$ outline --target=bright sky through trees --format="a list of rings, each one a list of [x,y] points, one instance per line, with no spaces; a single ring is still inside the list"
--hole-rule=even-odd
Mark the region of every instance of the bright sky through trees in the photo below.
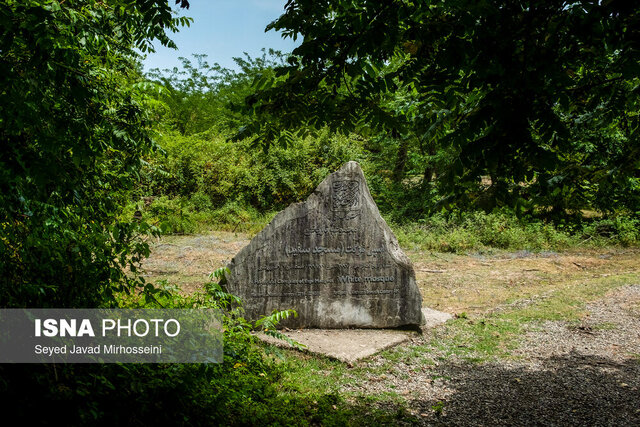
[[[207,54],[209,63],[217,62],[224,67],[236,69],[232,57],[242,57],[244,51],[253,57],[261,55],[260,49],[269,48],[289,52],[298,44],[288,39],[284,40],[279,33],[274,31],[264,32],[265,27],[284,12],[285,0],[191,0],[189,10],[178,11],[180,15],[194,18],[190,28],[183,27],[180,32],[173,34],[172,38],[178,46],[178,51],[164,47],[156,43],[156,53],[148,54],[143,63],[146,72],[152,68],[172,68],[181,64],[177,57],[183,56],[189,58],[195,53]]]

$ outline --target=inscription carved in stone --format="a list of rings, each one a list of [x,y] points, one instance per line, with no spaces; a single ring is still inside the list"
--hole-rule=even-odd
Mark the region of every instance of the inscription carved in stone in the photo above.
[[[360,214],[359,197],[359,192],[360,182],[357,180],[344,180],[342,181],[334,181],[332,184],[332,210],[334,213],[334,219],[352,219],[356,217]]]
[[[290,327],[308,327],[331,328],[362,327],[381,328],[419,325],[421,320],[421,297],[415,282],[413,267],[398,245],[396,238],[381,216],[370,194],[360,166],[355,162],[349,162],[336,172],[328,176],[305,202],[293,204],[279,214],[231,261],[228,288],[243,299],[247,317],[253,319],[276,310],[294,308],[299,316],[288,320],[283,324]]]

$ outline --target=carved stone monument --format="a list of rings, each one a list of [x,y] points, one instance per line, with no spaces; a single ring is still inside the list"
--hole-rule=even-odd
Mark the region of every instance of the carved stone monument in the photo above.
[[[229,263],[228,290],[243,299],[247,318],[255,319],[274,310],[295,308],[299,317],[289,319],[282,324],[291,327],[340,328],[388,328],[420,325],[422,317],[421,312],[422,299],[416,284],[412,264],[399,247],[395,236],[381,216],[371,196],[360,166],[355,162],[348,162],[336,172],[328,176],[305,202],[292,204],[278,215]]]

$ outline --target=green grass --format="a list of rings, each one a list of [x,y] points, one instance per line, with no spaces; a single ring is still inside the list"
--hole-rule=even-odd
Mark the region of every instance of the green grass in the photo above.
[[[464,315],[450,321],[437,331],[429,345],[445,353],[446,357],[454,355],[468,361],[481,363],[486,361],[512,357],[512,350],[518,347],[518,342],[524,332],[545,321],[563,321],[577,324],[584,317],[586,304],[604,296],[608,292],[637,280],[639,275],[631,273],[625,275],[593,279],[586,284],[579,282],[558,286],[555,291],[544,298],[525,307],[508,311],[498,315],[488,315],[472,319]],[[603,330],[616,328],[615,324],[604,323],[596,326]]]
[[[628,284],[638,279],[638,273],[630,273],[610,277],[594,278],[587,281],[580,280],[557,287],[555,291],[547,297],[533,304],[506,314],[505,317],[521,322],[562,321],[578,321],[584,316],[586,303],[593,301],[603,296],[608,292],[614,289]]]
[[[517,339],[522,330],[522,324],[511,319],[506,319],[501,316],[490,316],[485,318],[475,319],[458,318],[448,322],[444,327],[438,330],[430,342],[430,346],[441,351],[445,354],[445,358],[452,355],[456,355],[467,361],[476,362],[482,362],[500,357],[506,357],[510,355],[510,351],[517,347]]]
[[[591,328],[595,330],[600,331],[614,330],[618,328],[618,324],[611,322],[602,322],[592,325],[591,324]]]
[[[640,222],[634,218],[624,217],[609,219],[595,218],[572,224],[555,224],[534,218],[520,219],[508,212],[497,212],[487,214],[483,212],[470,212],[457,217],[453,216],[448,218],[438,214],[415,223],[391,225],[402,247],[425,251],[464,253],[472,251],[477,252],[490,252],[496,249],[510,250],[555,251],[576,248],[615,246],[638,246],[640,242]]]
[[[534,330],[545,321],[563,321],[577,324],[584,315],[586,304],[604,296],[608,292],[637,280],[637,273],[614,277],[606,277],[589,280],[587,285],[576,282],[557,286],[555,291],[525,307],[514,309],[498,314],[491,314],[474,317],[462,314],[434,331],[432,339],[423,344],[400,346],[385,350],[376,356],[376,363],[361,362],[351,369],[342,363],[323,357],[311,356],[288,350],[279,350],[286,366],[282,387],[307,395],[335,393],[346,385],[354,385],[367,381],[383,381],[389,375],[407,379],[410,374],[399,372],[394,369],[401,364],[432,370],[437,363],[456,357],[471,363],[482,363],[515,357],[513,353],[524,333],[529,330]],[[402,406],[407,400],[390,386],[386,392],[367,397],[370,401],[389,402]],[[615,329],[615,324],[604,322],[593,327],[599,330]],[[343,397],[359,400],[365,397],[357,392],[342,393]],[[440,379],[440,374],[433,370],[431,380]],[[640,356],[631,355],[639,360]]]
[[[407,400],[391,389],[375,395],[365,395],[340,391],[344,385],[355,385],[365,380],[365,370],[361,368],[349,368],[343,363],[320,356],[312,356],[292,350],[281,349],[265,343],[265,351],[282,364],[282,377],[276,386],[279,402],[287,407],[305,401],[309,411],[307,419],[296,420],[296,424],[349,425],[369,425],[374,424],[393,425],[415,421],[406,409]],[[396,407],[395,411],[387,410],[390,404]]]
[[[212,230],[241,232],[254,235],[264,228],[273,218],[277,212],[260,212],[255,209],[232,202],[218,208],[197,206],[192,199],[178,197],[172,198],[164,196],[155,198],[148,206],[141,202],[131,203],[125,207],[121,215],[122,219],[130,220],[137,210],[141,212],[143,220],[157,227],[160,232],[165,235],[178,234],[194,234]]]

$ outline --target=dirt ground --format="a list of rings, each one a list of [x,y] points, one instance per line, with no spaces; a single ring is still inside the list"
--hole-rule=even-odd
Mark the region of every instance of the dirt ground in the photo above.
[[[207,235],[165,236],[150,243],[151,254],[142,265],[143,276],[150,282],[165,280],[169,283],[177,286],[186,294],[203,289],[203,285],[208,281],[208,275],[215,270],[226,265],[240,249],[247,245],[250,240],[249,236],[239,233],[213,231]]]
[[[578,281],[585,282],[605,277],[632,275],[640,273],[640,249],[604,249],[600,250],[570,251],[565,253],[520,251],[511,253],[503,252],[492,255],[475,254],[465,255],[412,251],[405,251],[414,264],[417,282],[423,296],[424,305],[444,312],[476,314],[485,313],[506,304],[512,304],[525,299],[544,298],[546,294],[555,290],[559,285]],[[153,242],[151,246],[151,256],[144,262],[142,271],[147,280],[153,282],[164,280],[176,285],[185,293],[191,293],[202,288],[209,274],[216,269],[225,266],[239,250],[249,243],[250,238],[247,234],[216,231],[205,235],[185,236],[166,236]]]
[[[396,396],[389,400],[381,399],[377,405],[393,412],[403,407],[411,416],[410,424],[491,426],[496,425],[640,425],[640,249],[609,249],[534,253],[525,251],[467,255],[406,251],[413,262],[425,306],[456,315],[457,319],[414,338],[396,348],[370,357],[343,371],[331,373],[326,365],[309,374],[318,377],[328,376],[338,391],[359,400],[359,396]],[[165,280],[187,293],[200,289],[211,271],[223,266],[249,241],[249,236],[239,233],[213,232],[207,235],[166,237],[152,244],[152,254],[142,267],[149,281]],[[518,325],[519,329],[510,349],[499,356],[489,357],[462,351],[469,345],[463,334],[478,334],[477,326],[501,321]],[[506,332],[496,329],[496,339]],[[499,317],[506,312],[511,318]]]
[[[416,278],[423,296],[424,304],[439,310],[454,313],[483,313],[496,308],[506,303],[528,298],[543,298],[546,294],[555,291],[559,285],[578,282],[584,283],[606,277],[631,275],[640,273],[640,251],[636,250],[606,249],[563,253],[547,252],[535,253],[524,251],[505,253],[489,256],[476,254],[468,255],[426,254],[414,252],[408,253],[414,264]]]

